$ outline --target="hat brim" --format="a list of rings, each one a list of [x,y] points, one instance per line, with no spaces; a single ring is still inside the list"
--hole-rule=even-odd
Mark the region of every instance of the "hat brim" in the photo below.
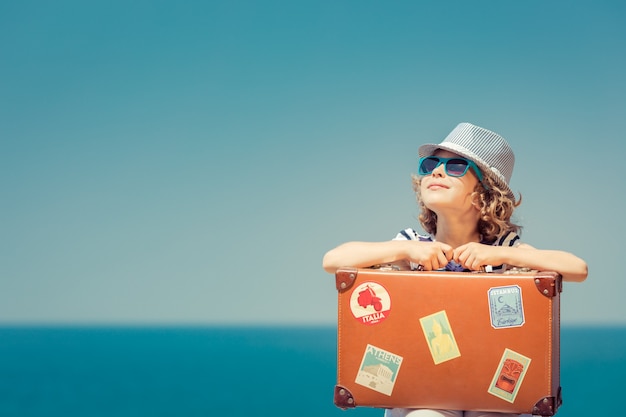
[[[457,145],[453,143],[442,143],[440,144],[427,144],[421,145],[418,149],[418,154],[420,158],[433,155],[438,150],[445,150],[456,154],[472,161],[480,168],[482,174],[488,176],[495,181],[497,185],[501,187],[506,192],[508,197],[514,201],[516,200],[513,192],[500,172],[494,172],[489,165],[485,163],[482,159],[472,152],[463,147]]]

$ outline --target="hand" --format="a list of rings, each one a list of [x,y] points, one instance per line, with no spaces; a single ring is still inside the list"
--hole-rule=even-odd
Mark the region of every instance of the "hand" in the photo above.
[[[435,242],[407,241],[407,260],[411,261],[422,266],[423,270],[435,270],[445,267],[453,257],[453,248],[445,243]]]
[[[453,252],[453,260],[468,269],[477,271],[487,265],[500,265],[505,262],[502,256],[502,247],[487,245],[473,242],[457,247]]]

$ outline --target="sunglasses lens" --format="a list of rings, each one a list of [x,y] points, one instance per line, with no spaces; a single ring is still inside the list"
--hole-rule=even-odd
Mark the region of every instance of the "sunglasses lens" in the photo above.
[[[427,157],[422,159],[419,168],[419,174],[422,175],[426,175],[431,174],[434,169],[439,165],[440,161],[440,159],[436,157]]]
[[[450,159],[446,164],[446,171],[448,175],[455,176],[463,176],[467,170],[469,165],[467,160],[462,159],[458,159]]]

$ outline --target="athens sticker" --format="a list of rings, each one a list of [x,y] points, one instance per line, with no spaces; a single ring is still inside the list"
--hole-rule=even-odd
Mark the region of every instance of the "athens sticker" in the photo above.
[[[506,401],[513,403],[518,393],[531,361],[531,359],[509,349],[505,349],[504,353],[501,359],[488,390],[489,393]]]
[[[391,307],[391,301],[388,291],[381,285],[374,282],[364,282],[355,288],[351,294],[350,303],[350,307],[353,314],[356,319],[365,324],[371,325],[379,323],[388,317]]]
[[[360,385],[389,396],[391,396],[395,383],[403,358],[397,355],[380,348],[368,344],[365,351],[355,382]]]
[[[522,291],[520,287],[516,285],[506,286],[490,288],[488,291],[489,307],[492,327],[496,329],[515,327],[519,327],[523,325],[525,321],[523,308],[522,295]]]
[[[439,364],[461,356],[461,355],[445,310],[444,310],[422,318],[421,317],[420,321],[429,349],[435,364]]]

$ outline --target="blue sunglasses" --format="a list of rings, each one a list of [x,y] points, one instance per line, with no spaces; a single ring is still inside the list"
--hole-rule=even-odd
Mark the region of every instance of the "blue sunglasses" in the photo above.
[[[443,164],[447,175],[454,177],[460,177],[466,174],[469,168],[472,168],[481,183],[483,177],[481,172],[477,165],[472,161],[465,158],[458,157],[450,158],[446,158],[434,156],[429,156],[420,158],[418,171],[419,175],[430,175],[438,166]]]

